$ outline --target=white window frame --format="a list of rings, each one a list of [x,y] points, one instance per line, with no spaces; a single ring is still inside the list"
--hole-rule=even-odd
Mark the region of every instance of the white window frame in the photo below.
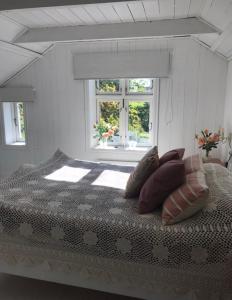
[[[145,148],[151,147],[153,145],[157,142],[157,138],[158,132],[154,132],[158,130],[158,122],[155,121],[158,119],[158,106],[159,84],[159,79],[155,78],[157,79],[153,79],[153,93],[127,93],[127,89],[128,79],[120,80],[121,93],[109,94],[111,93],[97,93],[96,89],[96,119],[99,120],[100,116],[100,102],[105,102],[118,101],[119,103],[120,120],[119,129],[120,139],[120,143],[118,144],[112,142],[108,142],[110,146],[116,146],[120,147],[125,148],[129,147],[128,132],[128,118],[129,102],[148,102],[150,105],[150,115],[149,113],[150,118],[149,122],[150,132],[150,140],[148,145],[141,144],[137,144],[136,148],[142,147]],[[124,107],[122,106],[124,101]]]
[[[108,161],[117,161],[134,162],[138,161],[143,157],[145,152],[149,150],[150,147],[136,147],[136,149],[132,149],[121,147],[116,148],[115,146],[109,147],[106,149],[101,149],[96,146],[96,141],[93,137],[95,132],[93,126],[96,121],[97,110],[97,106],[95,86],[95,80],[86,80],[83,82],[84,86],[84,90],[85,100],[84,104],[85,116],[85,147],[86,155],[93,160]],[[153,86],[154,90],[153,113],[153,137],[153,145],[158,145],[159,116],[160,79],[155,77]],[[98,95],[102,100],[106,100],[110,96],[104,94],[102,95]],[[117,99],[117,95],[110,95],[111,100]],[[142,96],[139,93],[138,97]]]
[[[17,148],[22,147],[26,147],[27,145],[27,123],[26,110],[26,106],[24,102],[18,101],[18,102],[2,102],[1,108],[2,122],[3,136],[2,134],[3,143],[4,147],[15,147]],[[10,120],[7,121],[10,122],[12,133],[11,131],[12,138],[12,142],[8,142],[6,137],[7,133],[7,129],[5,126],[6,121],[5,123],[4,107],[4,103],[6,103],[11,106],[10,107],[11,115],[7,117],[10,117]],[[24,115],[25,135],[25,140],[21,139],[20,136],[19,129],[20,131],[19,124],[19,116],[17,106],[18,103],[22,103],[23,105]]]

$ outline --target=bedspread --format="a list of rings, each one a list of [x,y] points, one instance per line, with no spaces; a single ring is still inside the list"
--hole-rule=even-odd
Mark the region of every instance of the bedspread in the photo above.
[[[97,257],[122,262],[136,263],[159,271],[160,278],[174,283],[181,282],[186,285],[214,289],[232,290],[232,178],[225,168],[215,164],[205,164],[206,175],[210,193],[207,206],[198,214],[182,223],[170,226],[163,226],[161,222],[161,216],[160,209],[148,215],[139,215],[137,211],[138,199],[123,199],[124,187],[132,167],[121,166],[83,161],[73,160],[58,150],[51,159],[37,167],[28,165],[20,168],[8,178],[0,182],[0,244],[6,242],[12,242],[18,245],[28,245],[40,248],[50,248],[56,251],[64,250],[70,253]]]

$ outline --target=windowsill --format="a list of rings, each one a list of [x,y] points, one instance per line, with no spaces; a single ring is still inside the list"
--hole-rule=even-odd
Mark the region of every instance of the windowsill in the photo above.
[[[151,150],[151,146],[142,147],[142,146],[133,147],[125,146],[127,147],[120,146],[106,145],[108,146],[101,145],[100,145],[93,147],[92,150],[101,151],[105,151],[109,152],[111,151],[115,152],[116,151],[125,152],[125,153],[130,151],[135,152],[147,152],[150,148]]]
[[[7,146],[26,146],[26,143],[24,142],[13,142],[15,143],[7,144],[5,145]]]
[[[16,149],[20,150],[21,149],[23,150],[28,147],[27,143],[23,142],[13,142],[15,143],[7,144],[3,144],[2,147],[3,149],[7,149],[11,150],[10,149],[14,150]]]

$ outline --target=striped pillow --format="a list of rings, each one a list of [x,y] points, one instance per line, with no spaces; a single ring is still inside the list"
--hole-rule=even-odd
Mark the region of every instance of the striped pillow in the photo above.
[[[162,214],[162,224],[167,225],[174,224],[183,220],[193,215],[198,211],[202,209],[205,205],[208,197],[209,191],[208,187],[206,183],[205,174],[200,171],[199,171],[188,174],[186,177],[186,183],[181,186],[170,195],[165,201],[163,205]]]
[[[190,156],[184,159],[185,168],[186,174],[187,174],[198,171],[202,171],[203,173],[205,172],[204,169],[203,162],[201,156],[199,154],[195,154],[195,155]]]

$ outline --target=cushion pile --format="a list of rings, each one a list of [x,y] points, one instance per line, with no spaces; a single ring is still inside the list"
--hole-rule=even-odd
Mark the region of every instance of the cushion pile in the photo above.
[[[149,213],[162,206],[162,223],[165,225],[171,225],[190,217],[203,208],[206,204],[209,192],[204,172],[204,168],[202,160],[199,154],[193,155],[183,159],[185,149],[181,148],[172,150],[166,153],[160,158],[158,156],[158,152],[157,147],[154,147],[145,155],[129,178],[126,189],[125,196],[127,198],[134,198],[139,196],[139,213],[144,214]]]

